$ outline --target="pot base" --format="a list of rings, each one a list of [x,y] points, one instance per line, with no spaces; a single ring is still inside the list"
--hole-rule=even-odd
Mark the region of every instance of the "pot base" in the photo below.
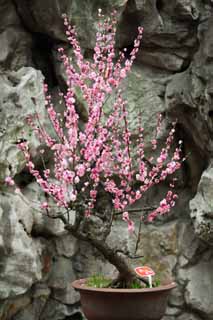
[[[80,279],[82,280],[77,280],[72,283],[73,287],[80,293],[83,312],[88,320],[160,320],[164,315],[167,305],[167,301],[171,290],[176,287],[176,283],[172,283],[154,288],[136,289],[123,289],[101,288],[94,288],[85,286],[86,279]]]

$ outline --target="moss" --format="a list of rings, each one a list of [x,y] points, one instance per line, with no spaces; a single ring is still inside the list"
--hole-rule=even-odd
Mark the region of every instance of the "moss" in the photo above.
[[[91,277],[87,279],[86,284],[87,286],[91,287],[100,288],[104,288],[109,287],[109,286],[111,282],[111,280],[104,277],[105,276],[99,275],[95,275],[91,276]]]

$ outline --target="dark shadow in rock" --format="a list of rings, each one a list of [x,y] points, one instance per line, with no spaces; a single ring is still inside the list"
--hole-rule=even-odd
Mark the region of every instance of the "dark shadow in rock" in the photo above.
[[[83,318],[82,314],[79,312],[77,313],[76,313],[73,315],[65,318],[64,320],[85,320],[87,319]]]
[[[37,69],[41,70],[43,74],[45,77],[45,82],[51,87],[57,86],[58,82],[55,74],[53,60],[52,54],[53,46],[55,45],[55,41],[50,37],[47,35],[40,33],[34,33],[33,36],[34,42],[33,40],[32,57],[33,61]]]

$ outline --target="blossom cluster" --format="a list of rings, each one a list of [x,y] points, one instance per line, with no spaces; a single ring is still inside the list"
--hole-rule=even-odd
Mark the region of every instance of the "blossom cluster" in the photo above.
[[[93,212],[96,202],[99,184],[103,185],[106,191],[112,195],[114,209],[123,213],[123,220],[127,222],[129,231],[134,231],[134,223],[129,216],[127,208],[143,197],[144,193],[153,186],[163,181],[181,167],[181,144],[176,148],[171,157],[169,157],[174,139],[175,125],[172,126],[165,144],[156,160],[152,159],[146,160],[144,152],[144,145],[143,128],[138,124],[137,157],[136,165],[132,158],[133,136],[129,128],[128,121],[127,101],[123,98],[120,84],[127,76],[134,62],[141,43],[143,28],[139,27],[133,48],[129,55],[129,58],[125,58],[125,50],[117,55],[115,48],[116,24],[116,13],[112,13],[111,17],[105,18],[100,11],[98,29],[92,62],[85,59],[78,41],[75,28],[70,25],[66,16],[64,16],[64,22],[67,38],[74,52],[75,65],[67,55],[63,47],[57,50],[64,65],[67,77],[67,88],[66,93],[60,93],[60,97],[64,100],[65,110],[62,116],[56,112],[46,84],[44,85],[45,103],[47,112],[55,133],[53,138],[42,125],[37,113],[28,116],[27,121],[42,142],[52,151],[54,163],[54,169],[44,168],[42,172],[36,168],[31,157],[28,142],[19,143],[19,148],[23,151],[29,171],[34,177],[44,192],[50,196],[56,203],[58,207],[71,208],[76,208],[81,198],[82,193],[89,195],[85,203],[85,214],[88,218]],[[159,207],[147,217],[151,221],[158,215],[166,214],[174,205],[177,197],[172,191],[168,191],[167,195],[160,203]],[[82,131],[79,126],[79,117],[76,105],[76,87],[80,90],[88,108],[88,120]],[[151,142],[153,151],[157,148],[157,137],[160,131],[162,118],[159,117],[155,136]],[[104,108],[108,97],[113,94],[115,98],[110,113],[106,113]],[[48,203],[44,202],[40,206],[46,210],[50,209]],[[10,185],[14,184],[8,176],[6,182]]]

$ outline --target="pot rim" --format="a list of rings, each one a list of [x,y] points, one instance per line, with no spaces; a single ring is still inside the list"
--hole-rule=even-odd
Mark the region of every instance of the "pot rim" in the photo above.
[[[98,288],[86,286],[85,283],[87,279],[88,278],[82,278],[84,279],[79,279],[72,282],[71,284],[74,288],[75,289],[81,291],[93,291],[97,292],[114,293],[118,292],[121,293],[137,293],[156,292],[170,290],[178,286],[177,285],[175,282],[171,282],[167,284],[161,285],[157,287],[151,288],[132,289],[116,288]]]

